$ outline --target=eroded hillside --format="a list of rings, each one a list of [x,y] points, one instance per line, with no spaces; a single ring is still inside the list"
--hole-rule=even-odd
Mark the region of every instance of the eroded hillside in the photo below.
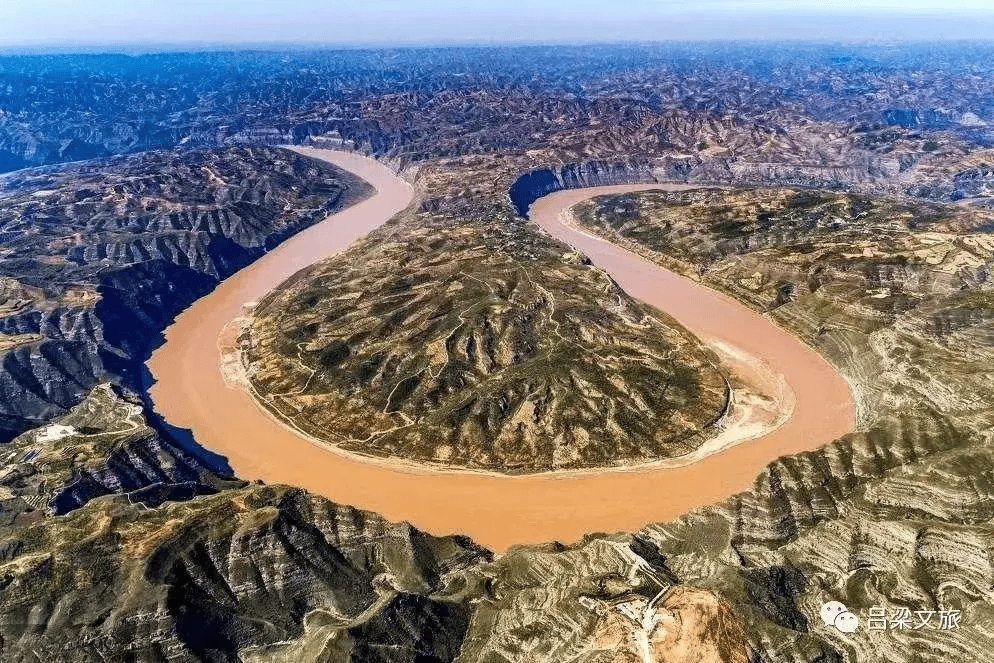
[[[563,245],[540,236],[498,207],[486,226],[471,219],[443,219],[428,211],[399,220],[377,238],[298,274],[259,304],[241,343],[253,392],[282,418],[323,441],[358,453],[510,473],[634,464],[686,454],[704,441],[726,407],[727,388],[716,358],[670,318],[630,298],[601,271]]]
[[[169,146],[170,151],[15,173],[2,179],[0,263],[0,411],[5,445],[0,452],[0,659],[15,661],[300,661],[620,661],[800,663],[973,663],[993,652],[991,411],[990,195],[993,190],[989,48],[899,47],[880,55],[870,47],[769,48],[677,46],[487,49],[276,55],[2,59],[0,170]],[[473,455],[522,467],[562,460],[547,433],[586,430],[601,407],[652,445],[652,432],[624,413],[677,402],[650,387],[688,367],[706,387],[706,355],[664,318],[628,298],[582,257],[540,235],[519,216],[536,197],[558,188],[660,180],[699,184],[698,192],[603,199],[580,212],[589,227],[767,313],[818,349],[851,380],[860,403],[860,430],[820,449],[772,461],[748,491],[674,521],[567,545],[525,546],[496,557],[460,538],[439,538],[288,488],[245,484],[187,436],[155,420],[140,393],[141,361],[173,314],[276,241],[364,194],[362,186],[314,161],[272,148],[189,149],[204,145],[308,141],[361,147],[401,167],[422,193],[422,208],[376,233],[342,260],[310,269],[265,307],[295,306],[293,324],[257,330],[279,364],[296,350],[322,370],[316,393],[351,393],[361,426],[398,425],[465,390],[471,407],[459,415]],[[935,628],[841,632],[821,626],[818,609],[825,600],[842,600],[865,620],[871,607],[933,612]],[[447,454],[446,422],[422,415],[420,441],[405,448],[434,463]],[[503,409],[515,402],[561,403],[521,429]],[[282,367],[286,381],[265,383],[299,398],[312,371]],[[635,449],[627,437],[602,433],[601,462]],[[959,610],[958,628],[938,629],[939,610]],[[484,448],[481,431],[507,431],[506,444]],[[399,429],[375,453],[394,453],[405,445]],[[515,360],[535,379],[506,371]]]
[[[994,357],[994,318],[986,274],[994,257],[988,210],[820,191],[781,189],[748,191],[704,189],[686,192],[652,192],[599,198],[576,209],[583,225],[766,312],[813,344],[853,382],[861,401],[861,431],[817,451],[777,460],[759,477],[754,489],[712,509],[701,510],[673,524],[650,526],[635,536],[650,542],[680,581],[719,590],[742,607],[751,648],[764,660],[872,660],[981,661],[991,649],[990,541],[992,466],[991,437],[993,385],[986,367]],[[866,621],[872,609],[921,615],[918,629],[861,629],[849,636],[817,622],[820,605],[838,599]],[[957,611],[959,627],[938,629],[941,611]],[[921,626],[924,617],[935,618],[930,627]]]
[[[331,212],[368,194],[368,186],[344,171],[288,151],[272,148],[232,148],[219,151],[160,152],[54,168],[22,171],[0,180],[0,231],[4,240],[0,249],[0,439],[7,439],[63,413],[82,400],[99,381],[110,380],[137,390],[141,388],[141,362],[158,341],[161,330],[176,313],[275,244]]]

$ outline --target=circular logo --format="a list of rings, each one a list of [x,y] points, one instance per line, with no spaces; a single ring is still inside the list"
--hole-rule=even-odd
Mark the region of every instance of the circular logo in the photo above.
[[[837,617],[842,613],[849,612],[843,603],[836,601],[830,601],[822,605],[820,613],[822,619],[825,626],[833,626]]]
[[[853,633],[858,629],[859,623],[859,617],[851,612],[847,611],[838,615],[835,620],[834,625],[841,633]]]
[[[843,633],[853,633],[858,629],[859,623],[859,617],[853,613],[849,611],[843,603],[836,601],[830,601],[823,604],[820,613],[821,619],[826,627],[831,626]]]

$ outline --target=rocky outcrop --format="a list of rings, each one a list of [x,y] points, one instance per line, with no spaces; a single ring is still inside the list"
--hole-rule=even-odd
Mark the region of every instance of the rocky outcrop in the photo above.
[[[559,167],[546,167],[522,174],[511,186],[508,194],[512,203],[520,216],[527,216],[528,207],[536,200],[557,190],[623,184],[651,183],[657,181],[649,164],[635,164],[613,163],[595,161],[563,165]]]

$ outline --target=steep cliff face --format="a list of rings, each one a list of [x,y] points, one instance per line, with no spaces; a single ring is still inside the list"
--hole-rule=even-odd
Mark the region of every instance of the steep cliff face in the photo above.
[[[508,192],[511,201],[520,216],[527,216],[528,207],[536,200],[557,190],[623,184],[650,183],[670,178],[665,176],[673,173],[660,173],[658,178],[648,163],[615,163],[600,161],[591,161],[537,169],[523,174],[514,181]]]
[[[223,278],[260,256],[269,248],[332,211],[368,195],[368,185],[331,166],[280,149],[229,149],[216,152],[201,151],[143,154],[132,157],[16,173],[0,181],[8,193],[0,204],[0,226],[7,235],[0,257],[0,273],[9,276],[0,292],[0,328],[7,342],[0,342],[0,441],[65,412],[81,400],[98,381],[108,379],[138,392],[142,387],[142,361],[160,341],[160,332],[178,312],[211,289]]]

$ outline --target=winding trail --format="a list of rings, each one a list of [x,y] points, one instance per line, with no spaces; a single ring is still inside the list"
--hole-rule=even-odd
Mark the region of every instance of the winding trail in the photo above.
[[[559,540],[570,543],[591,532],[634,530],[649,522],[670,520],[697,506],[718,501],[748,487],[766,463],[781,455],[816,448],[853,429],[855,420],[849,385],[816,352],[750,309],[721,294],[676,275],[610,243],[573,228],[568,210],[575,203],[600,193],[663,188],[645,185],[562,191],[535,202],[531,216],[541,227],[590,256],[631,294],[667,312],[704,339],[726,349],[726,355],[756,359],[783,377],[797,400],[791,416],[769,434],[717,450],[696,461],[676,466],[664,463],[630,469],[515,476],[421,468],[408,464],[356,456],[310,440],[273,419],[246,390],[227,385],[220,369],[219,337],[227,324],[243,313],[243,304],[259,299],[301,268],[341,250],[409,205],[414,191],[384,165],[356,154],[303,148],[301,152],[327,161],[363,177],[378,190],[376,196],[338,213],[291,238],[193,304],[165,332],[166,341],[147,362],[156,383],[149,389],[156,409],[170,424],[191,429],[200,445],[226,456],[239,477],[299,486],[333,500],[377,512],[392,520],[405,520],[433,534],[465,534],[492,550],[503,551],[511,545]]]

